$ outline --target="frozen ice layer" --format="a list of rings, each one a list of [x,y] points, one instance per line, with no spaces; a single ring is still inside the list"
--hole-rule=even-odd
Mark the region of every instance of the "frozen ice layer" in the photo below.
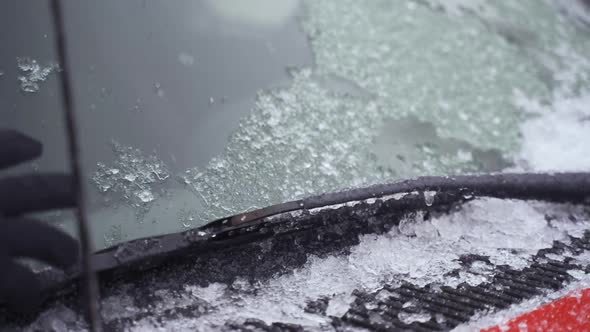
[[[411,133],[418,120],[410,119],[396,123],[390,122],[390,112],[372,101],[345,94],[337,94],[325,88],[315,79],[311,70],[305,69],[293,72],[293,82],[291,88],[275,90],[259,95],[255,108],[249,116],[242,121],[239,128],[232,136],[224,153],[214,159],[204,168],[188,169],[182,176],[181,182],[189,187],[206,206],[199,217],[201,223],[234,214],[312,195],[353,187],[385,182],[401,177],[430,174],[453,173],[458,169],[471,171],[500,170],[505,163],[498,151],[479,149],[465,142],[454,140],[445,141],[445,146],[435,146],[437,137],[434,126],[418,123],[427,133],[427,138],[401,136],[400,150],[389,134],[401,129]],[[478,156],[473,158],[465,158],[465,155]]]
[[[213,159],[206,168],[186,170],[182,182],[188,185],[207,206],[200,217],[202,222],[318,193],[334,190],[343,186],[356,186],[377,181],[378,177],[367,171],[373,169],[371,159],[365,148],[370,144],[371,131],[375,126],[374,120],[379,117],[379,110],[372,103],[348,97],[336,98],[310,78],[312,72],[308,69],[295,73],[293,84],[288,90],[279,90],[259,95],[255,109],[240,125],[240,129],[233,134],[223,155]]]
[[[472,8],[468,1],[453,1],[453,6],[464,13],[460,17],[445,14],[422,2],[409,1],[339,2],[305,2],[307,15],[303,19],[304,28],[310,38],[317,66],[289,71],[294,79],[289,87],[261,92],[250,115],[244,119],[230,139],[225,151],[203,168],[187,170],[182,179],[204,203],[198,217],[200,223],[229,215],[315,194],[422,175],[500,171],[510,165],[511,155],[519,159],[521,126],[531,115],[513,98],[517,90],[528,100],[539,101],[540,105],[552,96],[551,86],[539,75],[546,72],[552,82],[579,82],[585,78],[565,45],[574,44],[573,29],[558,17],[551,6],[533,1],[505,4],[479,3]],[[521,40],[515,36],[522,32],[536,43],[521,46],[506,40]],[[479,16],[482,5],[486,12],[501,12],[502,22],[494,21],[494,15]],[[522,13],[530,12],[536,16],[534,22],[521,22]],[[525,152],[523,158],[536,159],[539,152],[530,157]],[[579,128],[580,138],[586,128]]]
[[[444,14],[421,1],[325,2],[306,1],[309,15],[304,24],[314,49],[318,73],[334,74],[353,82],[376,97],[378,103],[394,121],[409,114],[436,125],[437,134],[445,138],[452,137],[485,149],[496,148],[508,153],[518,141],[518,123],[523,120],[523,115],[508,99],[515,87],[533,96],[542,96],[547,90],[536,76],[536,65],[495,33],[490,33],[490,28],[471,8],[460,18]],[[475,2],[453,1],[456,7],[469,7]],[[487,2],[479,7],[492,8],[500,5]],[[537,4],[527,2],[519,7],[532,7]],[[435,1],[445,6],[447,1]]]

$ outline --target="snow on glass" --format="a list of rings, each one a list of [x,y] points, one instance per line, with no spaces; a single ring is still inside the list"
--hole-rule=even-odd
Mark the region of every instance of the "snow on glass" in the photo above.
[[[366,2],[337,0],[304,2],[307,15],[302,21],[314,52],[316,67],[293,70],[291,87],[259,93],[255,108],[232,137],[224,154],[213,159],[206,168],[186,170],[181,179],[203,202],[204,209],[193,214],[182,212],[179,217],[204,221],[316,193],[417,175],[469,172],[499,168],[503,170],[589,170],[590,158],[582,149],[590,137],[588,103],[590,92],[582,88],[590,83],[589,43],[577,25],[566,17],[567,11],[556,11],[554,6],[567,6],[567,1],[470,2],[466,1],[378,1]],[[253,284],[241,279],[231,285],[216,283],[205,286],[186,284],[182,292],[167,290],[165,283],[153,282],[154,296],[160,297],[154,316],[168,309],[180,309],[192,304],[209,307],[197,318],[177,318],[162,322],[148,316],[135,322],[132,331],[186,330],[217,331],[228,320],[261,319],[267,323],[277,322],[298,323],[313,329],[330,329],[329,317],[304,311],[308,299],[329,298],[327,312],[341,317],[351,305],[354,289],[376,292],[381,298],[396,295],[382,289],[384,282],[405,280],[421,286],[430,283],[455,286],[463,282],[476,286],[494,276],[494,270],[477,263],[454,277],[442,277],[460,266],[457,258],[466,253],[489,256],[492,264],[504,264],[520,270],[528,264],[531,255],[557,241],[568,242],[568,236],[579,236],[590,227],[590,218],[579,208],[563,205],[480,199],[465,204],[458,212],[425,220],[419,214],[405,219],[398,227],[383,235],[363,235],[348,255],[309,256],[306,264],[293,272]],[[112,166],[99,167],[97,183],[102,190],[121,193],[135,203],[151,199],[150,195],[139,195],[128,182],[137,182],[155,196],[152,186],[160,178],[125,175],[146,174],[131,156]],[[57,306],[46,311],[29,329],[67,328],[83,329],[83,321],[67,308]],[[119,294],[102,300],[106,320],[133,316],[142,309],[135,307],[125,284]],[[393,125],[404,121],[418,125],[429,139],[398,137],[399,143],[387,135]],[[498,321],[557,295],[536,298],[497,314]],[[379,141],[396,147],[390,158],[384,158]],[[572,287],[590,282],[587,274],[571,271],[578,280]],[[498,162],[497,154],[514,164],[509,168]],[[400,318],[421,321],[426,316],[404,316]],[[550,226],[545,220],[545,214],[556,216]],[[587,260],[590,255],[586,250],[576,259]],[[425,203],[436,197],[426,194]],[[486,317],[475,317],[472,325]],[[132,148],[124,155],[135,155]],[[571,223],[570,214],[579,222]]]

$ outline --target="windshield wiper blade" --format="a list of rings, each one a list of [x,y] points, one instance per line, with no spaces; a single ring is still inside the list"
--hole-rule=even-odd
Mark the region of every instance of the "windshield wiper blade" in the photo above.
[[[502,173],[498,174],[447,176],[431,176],[313,196],[219,219],[197,228],[182,232],[128,241],[97,252],[92,257],[93,270],[103,275],[117,276],[136,273],[165,264],[174,260],[201,254],[209,251],[261,240],[274,236],[319,227],[320,223],[308,220],[304,222],[296,217],[345,206],[355,210],[355,203],[379,200],[388,203],[379,208],[391,211],[404,212],[434,209],[438,207],[467,201],[479,197],[491,197],[503,199],[533,200],[564,203],[582,204],[590,202],[590,173],[545,173],[535,174],[527,173],[517,174]],[[45,295],[52,296],[79,277],[79,270],[64,274],[56,270],[50,269],[39,274],[44,280]],[[427,197],[425,192],[434,192],[433,196]]]

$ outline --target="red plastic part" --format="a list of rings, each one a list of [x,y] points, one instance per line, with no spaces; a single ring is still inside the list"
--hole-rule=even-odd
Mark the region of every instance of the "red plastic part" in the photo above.
[[[525,331],[529,332],[538,331],[550,331],[554,332],[565,331],[590,331],[590,288],[577,291],[555,301],[547,304],[513,319],[504,324],[499,325],[482,330],[480,332],[514,332]]]

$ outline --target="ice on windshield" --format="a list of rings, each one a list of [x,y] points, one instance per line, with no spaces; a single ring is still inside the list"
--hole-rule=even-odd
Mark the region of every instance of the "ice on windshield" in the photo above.
[[[421,175],[510,170],[526,171],[589,170],[590,160],[583,146],[590,138],[589,85],[590,81],[589,42],[580,17],[571,18],[567,1],[472,2],[464,1],[311,1],[306,1],[302,25],[310,40],[315,58],[315,67],[291,69],[291,86],[259,92],[255,107],[230,139],[225,152],[203,168],[192,168],[178,175],[178,180],[194,193],[195,205],[204,208],[178,216],[198,223],[318,193]],[[161,298],[156,312],[198,303],[204,311],[198,319],[171,319],[163,322],[149,316],[136,322],[132,330],[198,329],[215,330],[229,321],[255,317],[269,323],[277,321],[327,328],[329,317],[305,311],[308,300],[328,299],[326,311],[341,317],[354,299],[355,288],[380,293],[384,281],[411,281],[417,284],[434,283],[454,285],[464,282],[474,285],[487,281],[495,272],[477,263],[453,278],[444,274],[458,267],[457,258],[465,252],[489,256],[492,262],[522,269],[533,252],[588,229],[588,216],[569,206],[483,199],[466,204],[459,212],[424,221],[419,214],[402,222],[401,227],[383,235],[364,235],[348,254],[325,257],[310,256],[304,267],[253,285],[242,279],[231,284],[185,285],[185,292],[173,293],[153,282],[154,296]],[[119,164],[100,167],[99,183],[139,204],[158,199],[150,181],[139,181],[153,196],[126,190],[125,175],[143,170]],[[132,306],[131,294],[122,289],[121,294],[104,300],[107,320],[130,316],[143,309]],[[81,321],[63,308],[47,312],[36,324],[78,325]],[[556,223],[548,225],[544,214],[556,215]],[[400,319],[421,320],[427,318],[418,314]],[[110,183],[104,175],[117,169]],[[573,213],[580,222],[572,223],[568,215]]]
[[[134,208],[140,216],[146,213],[154,200],[159,196],[158,187],[170,177],[170,173],[162,161],[155,155],[146,156],[139,150],[128,146],[124,146],[117,142],[112,142],[112,146],[116,157],[114,164],[109,166],[99,163],[98,169],[93,176],[93,181],[101,192],[109,194],[106,196],[113,200],[110,204],[115,204],[122,200]]]
[[[40,64],[37,60],[27,57],[19,57],[17,60],[17,64],[21,74],[17,77],[20,83],[20,87],[23,92],[32,93],[37,92],[40,87],[40,83],[45,81],[51,73],[59,69],[59,64],[52,62],[50,62],[45,65]]]
[[[564,3],[528,1],[496,4],[464,1],[348,2],[311,2],[306,2],[302,25],[309,36],[316,64],[313,68],[291,69],[291,86],[259,92],[255,107],[231,137],[224,153],[215,158],[205,167],[186,170],[179,178],[195,195],[195,206],[201,206],[194,224],[201,224],[214,219],[314,194],[428,174],[448,174],[518,170],[581,170],[590,168],[590,159],[583,151],[590,123],[583,86],[589,82],[590,64],[584,53],[590,46],[580,29],[567,15],[561,13]],[[159,96],[165,95],[159,82],[153,86]],[[554,153],[563,153],[564,157],[546,158]],[[181,53],[184,63],[190,62],[186,54]],[[522,21],[523,16],[534,18]]]
[[[291,68],[292,83],[288,86],[259,92],[254,108],[230,138],[224,153],[214,158],[204,167],[192,168],[173,177],[193,193],[190,216],[176,223],[177,231],[188,225],[200,225],[218,218],[310,195],[422,175],[469,173],[502,171],[587,170],[590,166],[590,157],[583,151],[590,124],[590,112],[585,104],[589,96],[584,87],[590,80],[590,61],[583,54],[590,46],[578,24],[569,15],[567,3],[527,1],[511,4],[488,4],[464,2],[379,2],[368,4],[351,1],[345,5],[329,2],[306,2],[302,26],[309,36],[315,59],[314,68]],[[113,165],[99,164],[94,180],[97,187],[113,202],[121,193],[141,217],[162,197],[149,188],[108,173],[113,169],[128,168],[126,176],[145,177],[146,173],[133,163],[125,166],[119,157]],[[164,98],[164,88],[156,81],[153,92]],[[104,191],[106,178],[119,182],[115,187]],[[181,52],[178,60],[188,65],[192,56]],[[524,14],[535,19],[520,20]],[[175,200],[166,198],[167,207]]]

